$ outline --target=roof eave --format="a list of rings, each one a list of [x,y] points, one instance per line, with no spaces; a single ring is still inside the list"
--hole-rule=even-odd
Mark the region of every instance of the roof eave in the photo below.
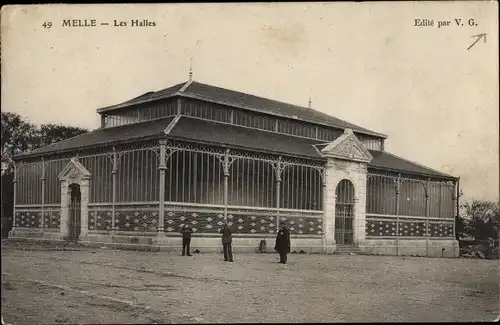
[[[249,151],[265,153],[275,155],[282,155],[291,157],[295,157],[303,159],[319,161],[323,161],[327,160],[323,157],[317,156],[319,157],[315,157],[304,155],[294,154],[283,152],[278,152],[270,150],[253,148],[249,147],[240,146],[232,144],[219,142],[215,141],[205,140],[191,139],[191,138],[169,135],[166,137],[169,139],[187,142],[202,144],[212,145],[222,147],[224,147]]]
[[[23,159],[27,159],[40,157],[52,155],[56,153],[62,153],[62,154],[75,151],[84,150],[91,148],[100,148],[120,144],[125,144],[138,141],[139,140],[143,141],[147,140],[160,139],[165,137],[164,133],[160,133],[152,136],[137,137],[131,138],[124,140],[120,140],[98,143],[100,144],[95,144],[82,146],[78,146],[66,149],[49,151],[45,152],[37,153],[29,153],[18,155],[13,158],[13,161],[18,161]]]
[[[97,113],[101,114],[123,108],[131,107],[142,104],[149,103],[178,96],[179,92],[175,92],[170,94],[157,97],[157,98],[141,100],[136,102],[130,103],[126,103],[118,104],[101,108],[97,109]]]
[[[368,165],[369,170],[370,169],[374,169],[382,171],[386,171],[400,173],[408,175],[413,175],[422,177],[435,178],[450,180],[457,181],[459,180],[459,177],[443,174],[438,174],[422,173],[411,171],[404,170],[400,169],[388,168],[389,167],[372,166]]]

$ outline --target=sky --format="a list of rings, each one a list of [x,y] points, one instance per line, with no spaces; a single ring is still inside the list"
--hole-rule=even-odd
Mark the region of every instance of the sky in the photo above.
[[[314,109],[387,135],[386,151],[459,178],[465,199],[499,200],[499,126],[498,3],[483,2],[450,2],[280,3],[102,5],[34,5],[2,7],[1,34],[1,110],[20,114],[33,123],[59,123],[93,129],[99,126],[98,108],[119,103],[152,90],[159,90],[187,80],[190,63],[192,58],[193,80],[307,107],[310,96]],[[97,27],[62,27],[63,19],[96,20]],[[154,21],[151,27],[130,27],[132,19]],[[415,26],[415,18],[425,25],[432,20],[434,26]],[[115,20],[126,22],[127,26],[114,28]],[[487,35],[468,49],[483,32]]]

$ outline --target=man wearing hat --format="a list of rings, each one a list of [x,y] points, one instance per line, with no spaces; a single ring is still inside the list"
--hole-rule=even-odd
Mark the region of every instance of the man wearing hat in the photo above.
[[[291,248],[290,239],[290,234],[285,222],[282,222],[281,227],[278,232],[277,235],[276,240],[275,249],[280,255],[280,262],[278,263],[286,264],[287,262],[287,254],[290,253]]]
[[[232,237],[231,232],[228,226],[227,222],[225,222],[220,232],[222,235],[222,242],[223,246],[224,260],[226,261],[233,262],[232,247]]]
[[[182,239],[182,256],[186,256],[185,255],[187,249],[187,256],[192,256],[190,253],[190,248],[191,238],[193,231],[191,227],[187,224],[183,224],[181,228]]]

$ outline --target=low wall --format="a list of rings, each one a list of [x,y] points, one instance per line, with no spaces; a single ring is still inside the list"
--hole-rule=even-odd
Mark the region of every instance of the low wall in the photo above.
[[[117,232],[113,235],[90,233],[84,238],[79,239],[82,244],[86,242],[93,243],[112,244],[128,246],[129,245],[149,245],[153,250],[166,251],[182,251],[182,240],[181,236],[169,236],[159,237],[154,234],[143,234],[139,235],[122,234]],[[261,240],[266,240],[266,245],[265,252],[274,252],[275,236],[258,236],[254,237],[238,236],[233,236],[233,252],[253,253],[258,252]],[[220,236],[216,236],[205,234],[198,234],[192,237],[191,244],[191,252],[198,250],[203,253],[216,252],[222,252],[222,244]],[[322,241],[322,236],[302,238],[291,236],[291,242],[292,246],[291,250],[298,252],[302,250],[308,253],[319,253],[323,252]]]
[[[417,256],[442,257],[459,257],[459,244],[457,240],[453,239],[429,239],[428,241],[423,238],[421,239],[406,239],[397,241],[393,239],[376,239],[367,240],[362,244],[359,245],[360,251],[370,254],[391,255],[395,255],[406,256],[410,255]]]

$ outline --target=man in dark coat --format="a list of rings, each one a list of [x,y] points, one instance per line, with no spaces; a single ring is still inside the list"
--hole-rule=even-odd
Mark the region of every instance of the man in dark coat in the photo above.
[[[286,264],[287,262],[287,254],[290,253],[291,246],[290,241],[290,234],[288,228],[287,228],[285,223],[282,223],[281,227],[278,232],[277,235],[276,240],[275,249],[280,255],[280,262],[278,263]]]
[[[222,240],[224,257],[224,261],[226,261],[233,262],[232,247],[232,237],[231,232],[226,222],[220,232],[222,235]]]
[[[190,253],[190,246],[191,238],[193,231],[189,225],[186,224],[182,226],[181,231],[183,241],[182,252],[182,256],[185,256],[186,250],[187,252],[187,256],[192,256]]]

